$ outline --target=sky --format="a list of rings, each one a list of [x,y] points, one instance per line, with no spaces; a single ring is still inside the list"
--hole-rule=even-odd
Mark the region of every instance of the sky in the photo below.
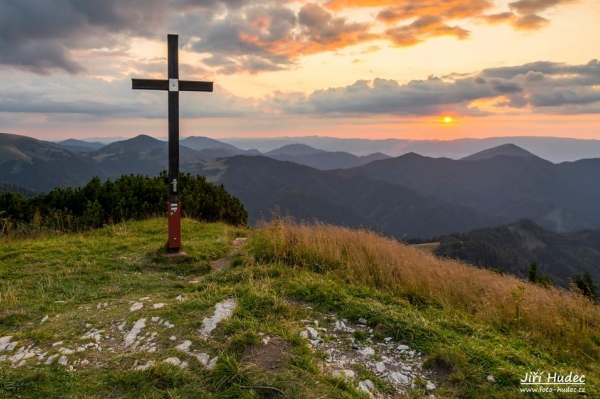
[[[181,136],[235,137],[324,136],[379,139],[392,137],[419,140],[516,136],[547,136],[600,139],[600,0],[328,0],[324,1],[252,0],[0,0],[0,131],[50,140],[97,137],[132,137],[144,133],[158,138],[167,136],[167,92],[132,91],[131,78],[166,78],[167,34],[179,34],[180,79],[214,81],[214,93],[181,93]]]

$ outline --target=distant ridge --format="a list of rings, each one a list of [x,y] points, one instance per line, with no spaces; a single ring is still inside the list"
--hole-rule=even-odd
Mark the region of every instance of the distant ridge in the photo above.
[[[273,157],[281,155],[294,156],[306,156],[315,154],[324,153],[325,151],[317,149],[308,145],[295,143],[293,144],[289,144],[265,153],[265,155],[269,157]]]
[[[53,143],[52,144],[71,151],[90,152],[101,148],[105,146],[105,144],[98,142],[90,142],[82,140],[74,139],[65,140]]]
[[[460,160],[471,161],[477,161],[490,159],[499,156],[506,156],[523,158],[534,157],[536,156],[528,151],[514,144],[510,143],[484,150],[463,158]]]

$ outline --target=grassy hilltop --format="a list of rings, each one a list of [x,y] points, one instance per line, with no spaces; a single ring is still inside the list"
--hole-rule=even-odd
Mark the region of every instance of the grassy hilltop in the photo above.
[[[17,346],[0,351],[0,398],[359,398],[378,397],[441,398],[600,397],[600,309],[581,296],[545,288],[452,261],[445,261],[369,232],[325,226],[301,226],[279,221],[255,230],[183,220],[186,260],[172,263],[160,255],[166,235],[164,219],[110,225],[90,232],[22,238],[3,237],[0,242],[0,338],[10,336]],[[585,374],[585,394],[540,394],[520,392],[519,380],[529,372]],[[400,356],[413,365],[413,380],[400,395],[384,373],[376,372],[368,365],[387,363],[387,356]],[[230,299],[237,302],[231,318],[222,320],[208,336],[200,333],[216,305]],[[337,373],[334,347],[345,353],[343,358],[370,359],[366,362],[344,366],[350,374]],[[250,237],[228,264],[223,262],[237,237]],[[366,379],[374,382],[369,394],[359,387]],[[395,349],[398,345],[410,347],[411,351]]]

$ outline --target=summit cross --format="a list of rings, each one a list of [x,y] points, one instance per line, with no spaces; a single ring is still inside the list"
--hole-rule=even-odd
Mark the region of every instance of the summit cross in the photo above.
[[[179,91],[186,91],[213,92],[213,82],[191,81],[179,80],[178,45],[178,35],[169,34],[168,39],[168,80],[144,79],[132,79],[132,89],[149,90],[159,90],[168,91],[168,119],[169,131],[168,140],[169,174],[168,233],[167,253],[176,254],[181,253],[181,205],[179,197],[180,187],[178,183],[179,175]]]

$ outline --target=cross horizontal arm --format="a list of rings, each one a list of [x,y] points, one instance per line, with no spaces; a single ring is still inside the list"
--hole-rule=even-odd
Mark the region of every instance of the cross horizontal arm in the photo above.
[[[190,81],[179,80],[179,91],[196,91],[209,92],[213,92],[213,82]]]
[[[165,91],[169,89],[169,84],[168,80],[141,79],[132,79],[132,89],[149,90],[165,90]]]

